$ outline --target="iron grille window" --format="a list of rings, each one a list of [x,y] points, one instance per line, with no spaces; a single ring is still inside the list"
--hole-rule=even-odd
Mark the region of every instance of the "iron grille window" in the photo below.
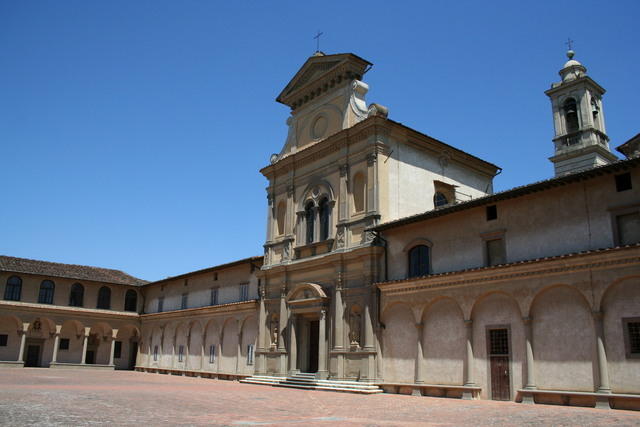
[[[162,312],[163,311],[164,301],[164,297],[159,297],[158,300],[158,306],[157,310],[158,312]]]
[[[630,173],[623,173],[625,174],[617,175],[616,174],[615,179],[616,191],[619,192],[624,191],[632,189],[632,184],[631,177]]]
[[[216,347],[213,343],[209,348],[209,363],[215,363],[216,353]]]
[[[110,309],[111,295],[111,291],[109,287],[104,286],[99,289],[97,307],[99,309]]]
[[[61,338],[59,342],[59,350],[69,350],[70,340],[67,338]]]
[[[38,299],[38,303],[47,304],[53,304],[53,301],[55,285],[51,280],[44,280],[41,284]]]
[[[0,334],[0,347],[4,347],[7,346],[8,339],[8,335],[6,334]]]
[[[114,358],[121,358],[122,348],[122,342],[120,341],[115,341],[114,350]]]
[[[180,345],[179,348],[178,362],[183,362],[184,354],[184,345]]]
[[[489,329],[490,347],[490,355],[509,355],[509,350],[508,329]]]
[[[217,305],[218,303],[218,290],[217,288],[213,288],[211,289],[210,300],[210,305]]]
[[[249,344],[247,347],[247,365],[253,365],[254,363],[254,344]]]
[[[186,293],[184,294],[182,294],[181,305],[181,309],[187,309],[188,305],[188,294]]]
[[[419,245],[412,248],[409,252],[409,277],[417,277],[429,274],[429,247],[423,245]]]
[[[21,295],[21,289],[22,281],[20,277],[16,276],[12,276],[8,278],[5,289],[4,299],[14,301],[20,301]]]
[[[126,291],[125,298],[125,305],[124,307],[125,311],[129,311],[133,312],[137,311],[137,295],[136,291],[130,289]]]
[[[156,361],[158,360],[158,345],[155,345],[154,347],[153,360]]]
[[[72,285],[69,297],[69,306],[79,307],[83,307],[84,287],[81,283],[76,283]]]
[[[248,299],[248,284],[241,284],[240,287],[240,301],[247,301]]]
[[[497,219],[497,207],[496,205],[486,206],[486,217],[487,221],[489,221]]]
[[[627,323],[627,329],[629,345],[629,350],[630,354],[635,355],[640,355],[640,321],[631,321]]]

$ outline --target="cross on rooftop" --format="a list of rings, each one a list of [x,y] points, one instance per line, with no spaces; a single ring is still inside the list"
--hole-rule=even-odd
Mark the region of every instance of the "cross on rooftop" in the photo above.
[[[574,41],[572,39],[568,38],[567,42],[565,44],[568,46],[568,50],[573,50],[573,45]]]
[[[317,43],[317,47],[316,52],[318,52],[320,51],[319,47],[320,39],[321,35],[323,35],[323,32],[320,32],[319,29],[315,37],[313,38],[316,39]]]

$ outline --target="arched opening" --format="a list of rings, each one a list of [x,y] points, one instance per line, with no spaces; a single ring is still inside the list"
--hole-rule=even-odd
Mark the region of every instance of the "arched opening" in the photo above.
[[[111,297],[111,291],[109,287],[105,286],[104,286],[99,289],[98,295],[97,308],[100,309],[110,309]]]
[[[565,101],[563,106],[564,114],[565,114],[566,128],[567,133],[576,132],[579,128],[579,122],[576,102],[574,98],[570,98]]]
[[[305,209],[306,235],[306,243],[308,244],[313,243],[314,239],[315,218],[314,207],[313,202],[310,201],[306,204]]]
[[[277,235],[279,236],[284,235],[285,231],[286,202],[280,201],[277,206],[276,213],[276,217]]]
[[[429,266],[430,262],[429,257],[429,247],[425,245],[417,245],[410,250],[408,256],[408,277],[416,277],[423,276],[429,274],[430,270]]]
[[[320,233],[319,240],[322,241],[327,240],[329,237],[330,210],[329,204],[327,199],[323,198],[319,203],[319,207]]]
[[[352,189],[353,199],[354,213],[359,213],[364,211],[365,209],[366,189],[366,185],[363,173],[357,173],[353,179],[353,191]]]
[[[125,295],[125,301],[124,310],[133,312],[137,311],[137,294],[136,290],[128,289]]]
[[[81,283],[74,283],[71,288],[69,298],[69,306],[79,307],[83,307],[84,287]]]
[[[437,191],[434,195],[434,206],[437,207],[446,206],[449,202],[447,198],[443,192]]]
[[[53,304],[55,285],[53,281],[49,280],[44,280],[41,282],[38,299],[38,303],[47,304]]]
[[[5,289],[4,298],[6,300],[16,301],[20,301],[21,297],[21,291],[22,281],[20,277],[16,276],[12,276],[8,278]]]

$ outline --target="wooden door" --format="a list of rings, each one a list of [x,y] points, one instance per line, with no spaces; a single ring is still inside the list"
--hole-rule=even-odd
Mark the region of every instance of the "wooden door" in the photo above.
[[[314,320],[309,322],[309,367],[308,372],[313,373],[318,372],[318,362],[319,340],[319,320]]]
[[[509,330],[504,327],[499,329],[490,329],[488,332],[488,349],[490,364],[491,398],[494,400],[510,400],[510,357]]]
[[[27,367],[40,367],[40,345],[34,344],[28,344],[27,349],[26,356],[24,366]]]

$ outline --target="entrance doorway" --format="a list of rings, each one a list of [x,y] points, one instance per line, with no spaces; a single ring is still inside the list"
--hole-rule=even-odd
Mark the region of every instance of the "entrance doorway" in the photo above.
[[[510,361],[509,329],[506,328],[488,329],[488,351],[490,363],[491,391],[491,396],[493,400],[510,400]]]
[[[318,363],[319,341],[319,320],[310,320],[309,323],[309,330],[308,343],[309,347],[308,356],[308,373],[316,373],[318,370]]]
[[[26,354],[24,362],[24,367],[40,367],[41,357],[41,345],[37,344],[29,343],[27,345]]]
[[[130,370],[134,370],[136,364],[138,348],[138,343],[135,341],[131,341],[130,344],[130,355],[128,369]]]

